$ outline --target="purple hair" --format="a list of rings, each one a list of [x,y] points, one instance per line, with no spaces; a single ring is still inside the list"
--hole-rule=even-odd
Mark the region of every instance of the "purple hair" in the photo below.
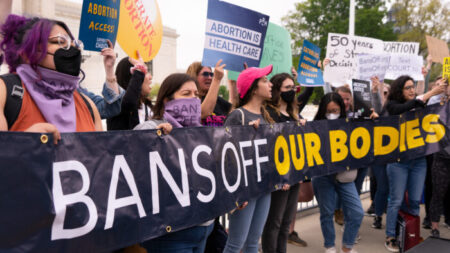
[[[3,52],[3,54],[0,58],[0,65],[4,61],[8,64],[10,72],[15,72],[17,67],[22,63],[22,58],[28,59],[28,61],[31,67],[36,70],[38,65],[45,57],[47,53],[47,44],[50,33],[54,25],[59,25],[65,29],[72,39],[74,39],[68,28],[63,22],[41,18],[33,18],[31,19],[12,14],[7,17],[5,23],[0,27],[0,32],[3,38],[0,43],[0,48]]]

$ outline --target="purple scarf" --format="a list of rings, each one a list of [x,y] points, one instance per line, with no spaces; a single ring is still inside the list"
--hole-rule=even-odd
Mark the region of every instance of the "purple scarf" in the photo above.
[[[200,99],[196,98],[185,98],[181,99],[175,99],[170,101],[165,104],[165,110],[164,117],[169,123],[178,128],[182,127],[197,126],[201,126],[201,106]]]
[[[29,93],[47,122],[53,124],[61,132],[76,132],[76,119],[75,104],[73,94],[77,87],[78,87],[79,77],[66,74],[40,67],[38,67],[38,73],[27,64],[22,64],[17,67],[17,72]]]

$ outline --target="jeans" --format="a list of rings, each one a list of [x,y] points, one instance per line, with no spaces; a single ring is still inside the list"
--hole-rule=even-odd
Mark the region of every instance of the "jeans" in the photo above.
[[[361,194],[362,186],[364,182],[364,180],[367,175],[368,171],[368,167],[364,168],[357,169],[357,176],[354,182],[358,195],[360,195]],[[342,209],[342,204],[340,199],[337,195],[336,198],[336,210],[338,209]]]
[[[272,192],[271,197],[271,201],[269,213],[267,219],[262,236],[262,248],[264,253],[285,253],[287,250],[287,240],[288,240],[290,224],[295,217],[299,192],[300,182],[290,187],[290,189],[286,191],[280,190]]]
[[[376,179],[377,185],[377,187],[374,199],[375,215],[378,216],[382,216],[386,209],[389,193],[389,187],[387,174],[386,169],[386,165],[373,165],[372,168],[372,172]]]
[[[316,177],[312,179],[314,191],[319,206],[321,227],[324,240],[324,247],[329,248],[335,246],[335,232],[333,220],[333,216],[335,208],[336,198],[336,193],[341,201],[344,214],[345,225],[342,243],[345,248],[352,248],[364,215],[360,199],[355,186],[354,182],[348,183],[339,183],[335,178],[335,174],[326,176]]]
[[[172,233],[167,234],[160,237],[143,242],[141,246],[145,248],[147,252],[158,253],[204,253],[207,238],[212,231],[214,226],[214,223],[207,226],[196,226]]]
[[[387,165],[387,173],[389,184],[389,197],[386,222],[386,236],[391,237],[396,237],[396,226],[398,214],[400,208],[404,211],[412,215],[419,215],[420,207],[419,206],[424,185],[426,173],[426,162],[425,157],[397,163],[392,163]],[[408,204],[403,203],[405,191],[408,191]]]
[[[249,200],[247,207],[241,210],[237,210],[229,216],[229,223],[228,238],[223,253],[238,253],[242,251],[245,253],[258,253],[258,242],[263,230],[270,207],[271,193]]]

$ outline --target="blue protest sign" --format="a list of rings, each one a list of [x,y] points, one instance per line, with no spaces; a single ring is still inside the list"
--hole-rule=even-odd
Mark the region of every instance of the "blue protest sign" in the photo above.
[[[83,0],[82,12],[79,31],[79,39],[84,43],[84,49],[94,51],[101,51],[102,48],[108,47],[107,40],[110,40],[114,45],[115,43],[118,29],[120,8],[120,0],[111,0],[107,1],[103,0]]]
[[[202,65],[207,66],[215,66],[216,62],[221,58],[226,65],[226,70],[241,71],[245,62],[251,67],[259,67],[262,54],[264,41],[269,21],[269,16],[254,11],[221,1],[215,0],[208,0],[208,8],[206,26],[206,33]]]
[[[298,72],[298,76],[297,81],[303,86],[321,86],[324,84],[322,72],[317,64],[320,59],[320,48],[312,43],[304,39],[304,41],[297,72]]]

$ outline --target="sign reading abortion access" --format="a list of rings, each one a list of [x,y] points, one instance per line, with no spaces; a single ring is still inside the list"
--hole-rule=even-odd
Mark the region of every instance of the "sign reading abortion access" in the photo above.
[[[385,78],[388,79],[394,80],[400,76],[404,75],[408,75],[412,77],[415,81],[420,81],[424,80],[422,73],[423,60],[422,56],[416,55],[391,55],[389,67],[386,72]]]
[[[320,60],[320,48],[307,40],[304,40],[298,67],[297,71],[298,73],[297,81],[298,81],[300,85],[305,86],[310,86],[314,87],[318,86],[322,86],[324,83],[321,69],[317,65]]]
[[[226,65],[226,70],[241,71],[243,68],[245,62],[250,67],[258,67],[262,56],[263,46],[269,21],[269,16],[244,8],[223,1],[213,0],[208,0],[208,8],[206,26],[206,32],[202,65],[207,66],[214,66],[220,58]]]
[[[140,51],[139,52],[144,61],[151,61],[157,54],[161,46],[163,31],[163,27],[159,8],[156,0],[121,0],[119,29],[117,36],[117,40],[122,48],[128,56],[137,58],[136,51]]]
[[[379,55],[367,54],[357,55],[357,75],[358,79],[365,80],[370,80],[371,77],[376,76],[378,77],[380,81],[384,80],[385,75],[390,63],[390,55],[383,54]]]
[[[118,29],[120,10],[120,0],[113,1],[95,0],[84,0],[83,4],[79,30],[79,39],[83,42],[85,50],[98,51],[108,47],[107,40],[110,40],[114,46]]]

